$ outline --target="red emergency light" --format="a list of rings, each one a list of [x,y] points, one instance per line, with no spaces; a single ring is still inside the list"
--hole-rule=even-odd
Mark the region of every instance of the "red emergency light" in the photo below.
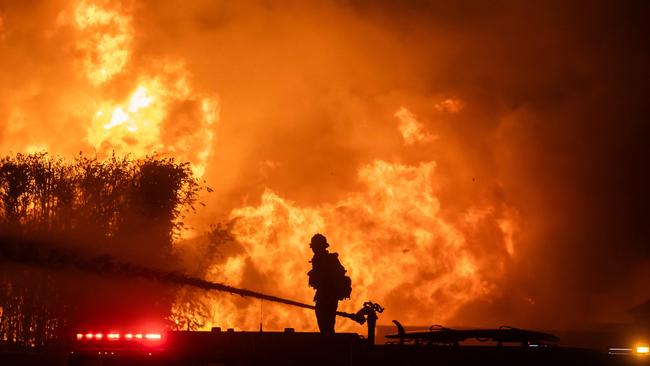
[[[99,332],[88,332],[84,333],[78,332],[80,333],[76,333],[76,340],[79,341],[89,340],[100,341],[104,340],[105,337],[107,341],[117,341],[123,338],[124,340],[129,341],[141,341],[154,342],[162,340],[162,333],[133,333],[131,332],[122,334],[118,332],[111,332],[106,334]]]
[[[74,341],[71,352],[76,357],[109,357],[107,358],[138,356],[157,357],[166,350],[166,337],[159,331],[154,331],[150,329],[144,329],[128,330],[124,331],[113,328],[106,328],[99,330],[95,328],[90,331],[84,330],[75,333]]]

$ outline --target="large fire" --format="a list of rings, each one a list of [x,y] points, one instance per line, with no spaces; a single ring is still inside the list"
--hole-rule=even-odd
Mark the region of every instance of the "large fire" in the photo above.
[[[308,245],[311,236],[316,232],[326,233],[334,251],[338,252],[353,281],[352,299],[341,304],[343,311],[354,312],[366,300],[378,301],[388,309],[383,315],[384,321],[397,318],[409,324],[443,323],[451,319],[462,305],[490,294],[516,249],[517,213],[513,208],[488,204],[469,208],[458,221],[452,222],[442,216],[440,202],[436,195],[436,163],[432,161],[409,165],[377,160],[359,169],[358,178],[364,190],[349,193],[340,201],[305,207],[285,199],[268,189],[262,195],[260,205],[237,208],[231,212],[232,234],[241,248],[210,267],[209,279],[254,289],[309,302],[314,292],[306,286],[306,274],[310,268],[308,261],[312,255]],[[212,295],[192,292],[180,294],[179,303],[200,302],[204,314],[192,313],[196,323],[204,327],[221,326],[254,329],[261,323],[267,328],[276,329],[286,326],[315,330],[313,314],[279,305],[267,305],[217,294]],[[493,253],[476,252],[470,241],[486,230],[492,231]],[[411,112],[402,107],[396,114],[402,127],[405,118],[420,126]],[[182,319],[191,308],[177,306],[175,320]],[[403,129],[405,144],[413,143],[413,129]],[[353,324],[343,321],[340,327],[349,329]],[[426,136],[424,131],[415,130],[421,136]]]
[[[387,323],[396,318],[407,324],[540,327],[623,321],[628,309],[647,300],[648,256],[647,193],[647,41],[647,2],[591,2],[588,7],[576,2],[460,2],[451,0],[361,1],[76,0],[0,1],[0,154],[45,152],[62,158],[158,155],[189,163],[204,191],[182,221],[188,230],[174,235],[175,270],[303,302],[314,298],[305,278],[311,257],[307,241],[316,231],[326,235],[353,279],[353,299],[340,303],[344,310],[354,311],[367,299],[387,308],[379,321]],[[280,328],[315,329],[314,314],[304,310],[217,293],[179,289],[171,315],[176,327],[205,328],[212,326],[243,328]],[[161,265],[152,256],[144,266]]]
[[[313,233],[321,232],[327,236],[353,281],[352,299],[341,303],[343,311],[353,312],[367,299],[385,305],[384,322],[397,318],[408,324],[444,323],[453,317],[462,306],[492,294],[508,263],[517,254],[518,211],[501,202],[479,202],[455,216],[444,215],[438,193],[442,183],[432,156],[418,163],[408,163],[382,158],[363,164],[357,173],[357,188],[319,204],[302,204],[286,198],[272,189],[265,189],[258,204],[242,204],[226,215],[232,237],[231,247],[208,261],[208,279],[305,302],[310,302],[314,292],[307,286],[306,275],[311,257],[308,242]],[[84,126],[80,140],[62,152],[92,151],[101,157],[113,154],[139,157],[155,153],[191,162],[196,177],[204,177],[216,143],[216,126],[219,120],[220,104],[215,94],[196,90],[184,60],[176,58],[153,58],[134,66],[135,26],[131,8],[121,2],[80,0],[61,10],[56,21],[56,28],[72,32],[75,42],[73,63],[83,72],[76,95],[80,96],[69,113]],[[172,316],[178,327],[185,327],[187,321],[199,329],[215,326],[256,329],[262,321],[264,328],[294,327],[304,330],[315,330],[314,316],[310,312],[217,293],[211,294],[185,289],[179,292]],[[58,137],[33,134],[39,138],[25,139],[29,105],[18,97],[9,113],[10,127],[5,130],[4,150],[31,151],[57,146]],[[388,114],[395,124],[391,128],[401,134],[403,146],[423,146],[437,143],[441,137],[426,128],[408,108],[402,107]],[[464,108],[464,102],[456,98],[442,98],[432,107],[441,113],[456,114]],[[491,240],[490,252],[478,250],[476,240]],[[216,218],[204,216],[199,219],[205,225],[215,223]],[[3,22],[0,17],[0,37],[4,37]],[[178,244],[181,251],[193,242]],[[350,323],[340,322],[341,327],[350,328]]]

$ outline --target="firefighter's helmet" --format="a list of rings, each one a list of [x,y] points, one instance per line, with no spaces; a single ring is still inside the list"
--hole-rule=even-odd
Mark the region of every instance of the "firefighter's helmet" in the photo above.
[[[317,233],[311,238],[310,247],[315,248],[325,248],[329,247],[329,245],[325,236],[319,233]]]

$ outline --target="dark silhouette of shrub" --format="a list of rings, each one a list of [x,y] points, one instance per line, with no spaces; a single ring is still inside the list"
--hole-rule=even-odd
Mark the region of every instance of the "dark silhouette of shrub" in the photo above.
[[[21,154],[0,158],[0,231],[2,235],[83,254],[103,253],[134,263],[156,268],[169,268],[175,263],[171,244],[183,228],[182,213],[193,208],[200,186],[193,177],[189,164],[155,156],[136,160],[114,156],[102,161],[82,155],[71,161],[41,153],[27,155]],[[128,281],[89,276],[73,270],[56,272],[25,267],[10,263],[0,263],[0,342],[22,347],[46,347],[68,337],[73,328],[81,324],[113,325],[142,323],[168,317],[174,295],[162,286],[144,281]]]

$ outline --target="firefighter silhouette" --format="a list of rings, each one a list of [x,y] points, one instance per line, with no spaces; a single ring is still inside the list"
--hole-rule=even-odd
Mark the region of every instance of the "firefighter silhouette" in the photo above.
[[[326,237],[321,234],[315,234],[311,239],[310,247],[314,253],[312,260],[312,269],[308,272],[309,280],[309,286],[314,288],[316,291],[314,299],[315,303],[315,310],[318,326],[322,334],[334,334],[335,318],[338,305],[338,301],[350,297],[351,291],[351,281],[349,277],[345,275],[346,271],[339,261],[337,253],[331,253],[327,251],[328,244]]]

